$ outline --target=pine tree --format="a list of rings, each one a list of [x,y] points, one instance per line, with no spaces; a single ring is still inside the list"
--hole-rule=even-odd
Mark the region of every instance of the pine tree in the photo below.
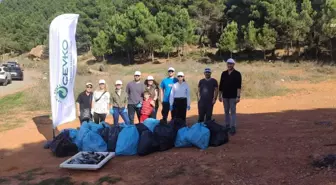
[[[238,32],[238,28],[237,23],[233,21],[234,22],[229,23],[225,29],[224,30],[219,40],[218,45],[217,45],[220,51],[225,51],[223,52],[229,51],[232,58],[232,53],[237,49],[237,45],[238,37],[237,39]]]
[[[258,47],[259,47],[263,50],[264,56],[264,60],[266,60],[266,50],[270,50],[275,48],[277,34],[275,30],[272,28],[270,28],[268,24],[264,24],[263,28],[261,30],[257,35],[257,37]]]

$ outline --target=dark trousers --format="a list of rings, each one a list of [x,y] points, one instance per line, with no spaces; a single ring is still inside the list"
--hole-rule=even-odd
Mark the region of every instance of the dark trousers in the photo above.
[[[213,105],[211,101],[207,102],[203,102],[199,101],[198,104],[198,111],[199,115],[198,122],[204,122],[204,120],[208,121],[212,119],[213,107]]]
[[[93,118],[95,123],[98,124],[101,122],[105,121],[107,115],[106,114],[102,114],[94,113]]]
[[[187,105],[187,98],[176,98],[174,99],[173,108],[173,119],[179,118],[185,121],[186,121]]]
[[[168,102],[162,102],[162,109],[161,114],[162,112],[162,118],[165,120],[167,120],[170,109],[170,103]],[[173,111],[171,111],[171,115],[172,119],[174,117],[173,115]]]
[[[135,107],[138,105],[136,104],[128,104],[128,114],[130,122],[130,124],[134,124],[134,116],[136,112],[138,119],[139,121],[140,119],[140,108]]]

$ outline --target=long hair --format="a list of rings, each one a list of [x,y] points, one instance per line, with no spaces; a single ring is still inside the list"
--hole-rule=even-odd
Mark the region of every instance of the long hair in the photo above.
[[[153,80],[153,85],[155,85],[155,88],[158,89],[159,89],[159,83],[157,81]],[[144,83],[147,88],[148,85],[148,80],[146,79]]]
[[[105,82],[104,89],[103,90],[107,92],[108,91],[107,84]],[[96,90],[97,91],[101,91],[100,85],[99,84]]]

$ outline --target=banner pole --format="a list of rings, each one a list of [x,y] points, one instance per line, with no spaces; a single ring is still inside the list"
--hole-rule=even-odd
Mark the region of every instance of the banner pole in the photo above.
[[[53,139],[55,139],[55,130],[56,129],[52,128],[53,134]]]

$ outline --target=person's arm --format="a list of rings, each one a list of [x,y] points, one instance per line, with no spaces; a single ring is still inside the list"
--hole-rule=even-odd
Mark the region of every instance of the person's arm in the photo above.
[[[237,78],[237,98],[236,102],[239,103],[240,101],[241,89],[242,81],[242,77],[240,73],[239,74]]]
[[[110,93],[108,92],[106,92],[107,100],[107,115],[110,109],[111,107],[112,109],[112,105],[109,103],[111,102],[110,99]]]
[[[163,80],[160,85],[160,96],[161,104],[163,102],[164,94],[164,87]]]
[[[218,83],[216,79],[215,82],[215,86],[214,93],[213,104],[215,104],[217,99],[218,93]]]
[[[128,94],[125,92],[121,92],[124,93],[125,93],[125,99],[124,100],[125,108],[127,108],[128,102]]]
[[[80,107],[81,99],[79,94],[76,101],[76,107],[78,116],[80,116]]]
[[[187,94],[187,105],[189,108],[191,103],[190,94],[190,89],[188,84],[186,84],[187,88],[186,86]]]
[[[153,100],[151,100],[150,103],[152,106],[153,107],[155,107],[155,101]]]
[[[173,106],[174,100],[174,95],[175,91],[174,93],[175,89],[175,85],[174,84],[171,90],[169,100],[170,106]]]
[[[154,99],[152,100],[157,101],[158,97],[158,91],[160,90],[156,89],[153,91],[155,92]]]
[[[224,86],[223,81],[223,72],[222,72],[220,80],[220,82],[218,90],[218,97],[220,102],[224,101],[223,100],[222,96],[223,90],[223,84]]]
[[[96,95],[94,94],[96,94],[94,91],[92,97],[93,95],[92,99],[91,108],[91,112],[93,115],[94,111],[95,97]]]
[[[200,99],[200,85],[201,81],[199,81],[198,86],[197,93],[196,91],[197,101],[201,100]]]

